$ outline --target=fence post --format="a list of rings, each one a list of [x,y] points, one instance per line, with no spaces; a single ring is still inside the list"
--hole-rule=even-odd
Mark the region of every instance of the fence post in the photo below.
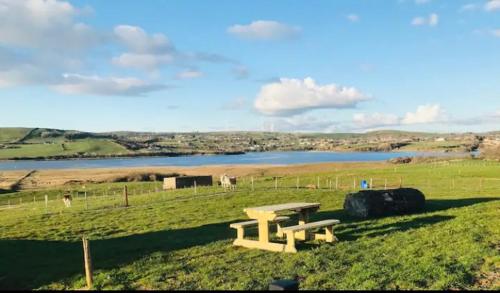
[[[399,188],[402,188],[403,184],[402,176],[400,176],[400,181]]]
[[[197,193],[197,188],[196,179],[194,182],[194,192],[196,196]]]
[[[252,175],[251,178],[251,190],[254,191],[254,179]]]
[[[384,183],[384,189],[387,189],[387,178],[385,178]]]
[[[126,207],[130,206],[129,205],[128,200],[128,190],[126,184],[124,187],[125,206]]]
[[[356,180],[357,179],[353,178],[353,190],[357,189],[356,188]]]
[[[374,179],[370,178],[370,189],[373,189],[373,180]]]
[[[317,189],[320,189],[320,180],[318,175],[317,180]]]
[[[338,190],[338,179],[339,179],[337,175],[336,177],[335,190]]]
[[[88,209],[87,192],[86,190],[84,193],[85,205],[85,209]]]
[[[48,195],[45,195],[45,209],[47,212],[48,204]]]
[[[277,189],[278,183],[278,179],[276,175],[275,180],[275,189]]]
[[[93,281],[92,262],[90,253],[90,249],[88,240],[84,237],[82,237],[83,246],[84,258],[84,262],[85,272],[86,278],[87,288],[90,289],[93,287]]]
[[[299,176],[297,176],[296,185],[296,189],[299,190],[300,184],[300,180]]]

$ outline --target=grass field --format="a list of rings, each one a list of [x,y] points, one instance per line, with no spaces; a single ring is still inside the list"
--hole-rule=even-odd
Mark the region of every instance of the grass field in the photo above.
[[[255,178],[253,191],[248,177],[240,178],[237,192],[223,192],[218,186],[163,192],[155,192],[160,182],[90,184],[73,186],[72,190],[87,191],[87,201],[82,193],[74,196],[73,207],[66,209],[58,198],[65,187],[0,195],[0,288],[78,289],[84,287],[81,236],[89,237],[94,266],[95,288],[100,289],[265,289],[273,278],[299,278],[301,289],[499,289],[500,263],[500,179],[500,163],[467,160],[463,161],[397,165],[383,164],[378,168],[326,168],[321,172],[281,175],[277,183],[271,174]],[[320,202],[321,209],[311,220],[335,218],[343,222],[335,230],[340,242],[333,244],[308,242],[300,245],[298,254],[287,254],[237,248],[230,245],[236,234],[228,224],[246,218],[242,210],[246,207],[293,201]],[[403,185],[417,187],[428,197],[426,211],[418,214],[363,220],[351,218],[342,211],[344,195],[354,188],[354,183],[370,177],[376,187]],[[130,207],[124,208],[121,193],[124,185],[128,185]],[[299,175],[301,186],[320,183],[320,189],[295,188]],[[47,209],[43,199],[46,193],[49,198]],[[11,206],[5,206],[7,197]]]
[[[29,128],[0,128],[0,143],[8,143],[16,141],[20,139],[26,135],[31,129]]]
[[[57,143],[37,144],[27,144],[17,145],[17,148],[0,149],[0,159],[4,159],[16,157],[46,157],[51,156],[72,155],[80,153],[87,153],[97,155],[105,155],[121,153],[124,154],[129,152],[125,148],[112,141],[104,139],[83,139],[75,141],[61,141]]]

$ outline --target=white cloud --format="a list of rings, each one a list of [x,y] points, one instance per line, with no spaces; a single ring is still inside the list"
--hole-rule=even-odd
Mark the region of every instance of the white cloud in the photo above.
[[[408,112],[401,121],[402,124],[411,124],[430,123],[444,120],[444,114],[439,104],[429,104],[425,105],[418,106],[416,112],[412,113]]]
[[[359,15],[355,14],[350,14],[345,17],[351,22],[358,22],[360,19]]]
[[[256,109],[263,114],[270,115],[285,116],[305,112],[312,109],[327,108],[347,108],[354,107],[358,103],[369,99],[369,97],[353,87],[349,87],[339,86],[335,84],[319,85],[311,78],[309,77],[303,80],[295,79],[282,78],[277,82],[267,84],[261,87],[254,104]]]
[[[368,114],[362,113],[358,113],[353,115],[353,120],[354,124],[359,127],[366,128],[376,127],[383,126],[392,126],[400,124],[400,119],[397,115],[389,114],[378,113]]]
[[[119,25],[114,28],[114,32],[118,39],[120,41],[126,45],[130,50],[136,53],[141,53],[148,54],[159,53],[159,54],[173,51],[174,49],[173,45],[164,34],[157,34],[149,35],[141,28],[136,26],[124,25]]]
[[[131,77],[112,77],[88,76],[77,74],[64,74],[62,83],[52,86],[57,91],[64,94],[79,95],[81,94],[94,95],[140,96],[150,92],[165,89],[166,85],[156,84],[152,84],[143,80]]]
[[[238,37],[243,39],[254,40],[286,40],[295,38],[299,36],[301,32],[301,28],[296,26],[292,26],[275,21],[265,20],[258,20],[246,25],[234,25],[228,28],[227,32]]]
[[[485,5],[484,7],[486,11],[491,11],[500,10],[500,0],[489,0]]]
[[[439,17],[436,13],[432,13],[427,17],[416,17],[412,20],[411,24],[415,26],[421,26],[425,25],[432,26],[436,26],[439,22]]]
[[[193,69],[188,69],[178,73],[176,76],[177,79],[193,79],[198,78],[203,76],[203,72]]]
[[[470,11],[476,10],[478,7],[478,5],[474,3],[470,3],[462,5],[459,11],[461,12]]]
[[[89,26],[76,20],[81,12],[69,3],[64,1],[50,0],[31,0],[27,1],[11,0],[0,0],[0,45],[28,48],[41,48],[61,51],[65,52],[71,50],[81,50],[92,46],[102,41],[104,37],[95,31]]]
[[[370,114],[362,113],[353,114],[353,124],[359,129],[379,128],[385,126],[395,126],[419,124],[424,124],[448,121],[444,113],[439,104],[429,104],[418,106],[415,112],[408,112],[402,117],[393,114],[375,113]]]
[[[172,63],[176,58],[176,52],[175,48],[165,35],[161,34],[156,34],[148,35],[142,28],[128,25],[119,25],[114,28],[114,33],[118,41],[125,45],[130,51],[113,58],[112,63],[118,66],[139,69],[147,71],[152,71],[157,70],[160,66]]]

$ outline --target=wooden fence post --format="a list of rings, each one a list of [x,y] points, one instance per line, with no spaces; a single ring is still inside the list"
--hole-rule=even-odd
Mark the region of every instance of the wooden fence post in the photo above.
[[[370,189],[373,189],[373,180],[374,179],[370,178]]]
[[[403,184],[402,176],[400,176],[400,181],[399,188],[402,188]]]
[[[317,180],[317,189],[320,189],[320,180],[318,175]]]
[[[384,183],[384,189],[387,189],[387,178],[385,178]]]
[[[279,178],[275,177],[275,189],[277,189],[278,183],[278,179]]]
[[[251,190],[254,191],[254,179],[252,175],[251,180]]]
[[[128,207],[129,206],[128,199],[128,190],[126,184],[124,187],[124,193],[125,203],[125,207]]]
[[[86,190],[84,193],[85,205],[85,209],[88,209],[87,192]]]
[[[45,208],[47,212],[48,204],[48,195],[45,195]]]
[[[296,185],[296,189],[298,190],[300,186],[300,180],[299,176],[297,176]]]
[[[335,190],[338,190],[338,176],[336,176]]]
[[[196,179],[194,182],[194,192],[196,196],[197,193],[197,188]]]
[[[84,237],[82,237],[83,246],[84,258],[84,263],[86,279],[87,287],[88,289],[92,289],[93,285],[93,281],[92,262],[90,253],[90,249],[88,240]]]

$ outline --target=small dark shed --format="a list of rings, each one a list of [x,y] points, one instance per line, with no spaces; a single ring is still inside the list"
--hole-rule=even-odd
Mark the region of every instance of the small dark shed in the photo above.
[[[183,188],[194,187],[196,182],[196,186],[212,186],[212,176],[208,175],[210,176],[188,176],[174,177],[170,177],[164,178],[163,189],[176,189]]]
[[[400,189],[378,190],[362,190],[358,192],[348,194],[344,202],[344,209],[349,215],[363,218],[387,216],[388,215],[412,213],[421,210],[425,207],[425,196],[421,191],[411,188],[398,188]]]

